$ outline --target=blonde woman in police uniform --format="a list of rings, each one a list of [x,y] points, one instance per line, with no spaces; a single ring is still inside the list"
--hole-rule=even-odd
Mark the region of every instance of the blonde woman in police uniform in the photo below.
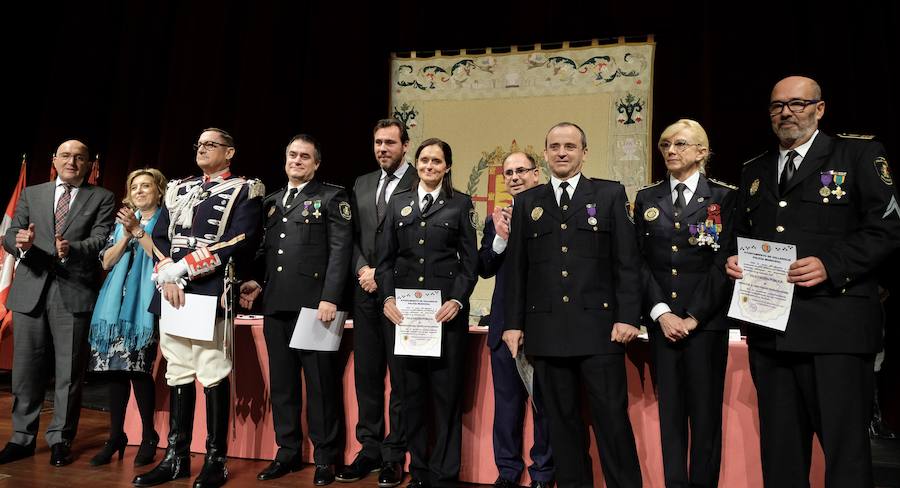
[[[668,169],[667,179],[642,189],[637,193],[634,212],[639,245],[642,257],[643,317],[649,331],[655,365],[665,481],[667,487],[717,487],[721,454],[721,412],[728,344],[729,321],[725,315],[730,283],[722,270],[731,236],[730,223],[736,197],[735,187],[707,178],[704,169],[710,154],[708,137],[701,125],[694,120],[682,119],[664,129],[657,144]]]
[[[395,288],[440,290],[443,303],[435,318],[443,324],[440,358],[397,357],[398,370],[402,378],[403,417],[410,456],[411,487],[452,486],[459,475],[462,431],[461,412],[462,378],[468,327],[469,298],[477,278],[476,216],[470,196],[453,190],[451,183],[452,152],[450,146],[439,138],[424,140],[415,153],[415,164],[419,180],[411,189],[396,193],[391,197],[377,248],[379,252],[376,279],[384,304],[384,315],[396,325],[403,320],[394,300]],[[429,398],[433,398],[434,447],[428,448]]]

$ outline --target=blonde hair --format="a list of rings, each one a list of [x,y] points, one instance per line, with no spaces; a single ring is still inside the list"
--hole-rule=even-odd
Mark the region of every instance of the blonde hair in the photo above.
[[[130,208],[136,208],[131,198],[131,186],[133,182],[138,176],[147,175],[153,179],[159,194],[160,201],[156,202],[158,206],[161,205],[161,199],[163,198],[167,184],[167,179],[158,169],[152,168],[143,168],[131,172],[126,179],[126,188],[125,195],[122,201],[124,204]]]
[[[712,153],[709,144],[709,140],[706,132],[699,123],[691,119],[679,119],[679,120],[665,128],[659,138],[658,143],[670,138],[674,135],[686,129],[690,132],[692,140],[687,142],[694,144],[698,144],[707,149],[706,154],[699,163],[699,171],[704,174],[706,173],[706,165]]]

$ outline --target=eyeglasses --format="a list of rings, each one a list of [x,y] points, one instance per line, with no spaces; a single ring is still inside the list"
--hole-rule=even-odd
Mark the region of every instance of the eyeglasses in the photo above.
[[[817,99],[793,99],[786,102],[776,101],[769,104],[769,114],[772,116],[778,115],[782,113],[785,106],[787,106],[790,112],[795,113],[803,112],[807,106],[815,104],[822,100]]]
[[[510,178],[514,175],[521,176],[527,172],[534,170],[538,168],[534,167],[521,167],[514,169],[509,169],[504,171],[503,173],[505,177]]]
[[[60,160],[67,161],[72,159],[79,163],[83,163],[87,161],[87,156],[80,154],[63,153],[54,156]]]
[[[229,145],[216,142],[212,141],[202,142],[193,144],[194,151],[198,151],[202,147],[209,151],[213,150],[218,147],[222,146],[223,147],[232,147]]]
[[[675,151],[679,153],[683,152],[690,146],[702,146],[700,143],[693,144],[683,140],[679,140],[672,143],[667,141],[663,141],[658,144],[659,151],[666,152],[671,148],[674,147]]]

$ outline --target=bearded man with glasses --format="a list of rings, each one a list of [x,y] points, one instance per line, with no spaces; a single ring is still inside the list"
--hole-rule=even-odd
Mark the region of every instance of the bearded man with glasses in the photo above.
[[[841,136],[835,139],[817,129],[826,109],[819,84],[811,78],[792,76],[779,81],[770,93],[769,116],[780,145],[744,164],[733,227],[738,236],[796,245],[798,260],[791,265],[786,280],[796,285],[785,332],[753,326],[748,330],[751,372],[758,396],[762,469],[765,487],[808,486],[813,434],[820,440],[826,463],[825,486],[871,487],[873,483],[868,427],[872,406],[874,356],[881,349],[883,327],[876,275],[880,264],[900,246],[900,210],[884,147],[869,136]],[[732,279],[742,279],[742,271],[733,245],[725,270]]]

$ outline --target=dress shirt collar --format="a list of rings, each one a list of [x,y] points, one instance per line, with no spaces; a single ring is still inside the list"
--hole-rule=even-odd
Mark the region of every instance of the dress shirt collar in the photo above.
[[[806,143],[792,149],[798,153],[799,159],[795,158],[794,163],[797,168],[805,157],[819,132],[818,128]],[[785,149],[779,146],[779,162],[782,162],[786,160],[787,153],[791,151],[791,149]]]

